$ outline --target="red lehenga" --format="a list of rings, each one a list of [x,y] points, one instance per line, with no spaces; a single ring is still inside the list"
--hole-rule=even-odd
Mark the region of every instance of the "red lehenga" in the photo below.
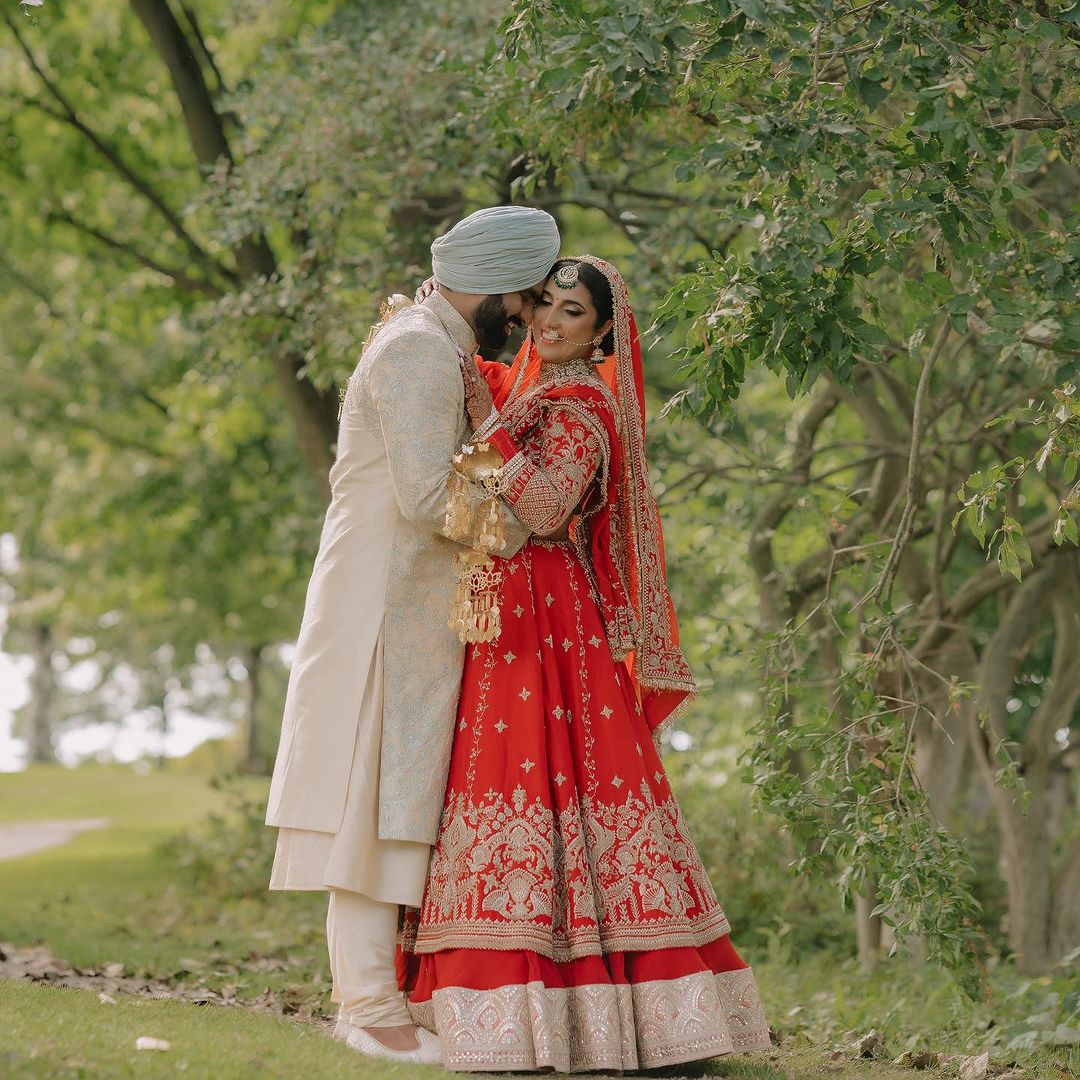
[[[579,366],[548,376],[542,369],[519,399],[501,403],[503,431],[493,437],[517,474],[506,499],[533,532],[566,539],[533,539],[503,566],[498,598],[503,626],[496,641],[468,646],[444,811],[421,909],[406,914],[400,972],[416,1022],[439,1034],[446,1068],[467,1071],[551,1068],[559,1072],[649,1068],[768,1047],[769,1037],[753,974],[728,940],[729,927],[689,834],[656,749],[649,713],[670,711],[692,688],[683,661],[649,686],[620,653],[619,634],[631,635],[645,653],[635,606],[624,594],[649,576],[642,571],[613,586],[589,542],[619,545],[620,521],[601,512],[615,503],[625,468],[619,398]],[[520,357],[509,377],[523,371],[529,357]],[[484,372],[495,382],[504,369],[493,367]],[[666,590],[654,603],[668,605]]]

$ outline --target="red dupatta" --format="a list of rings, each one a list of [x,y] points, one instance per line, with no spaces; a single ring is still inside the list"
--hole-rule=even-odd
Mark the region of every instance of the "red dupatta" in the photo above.
[[[659,513],[650,484],[645,452],[645,406],[640,342],[623,277],[608,263],[587,254],[574,259],[600,270],[612,289],[614,353],[596,367],[609,392],[584,385],[550,387],[541,393],[544,399],[577,399],[587,405],[591,399],[614,399],[614,418],[608,408],[588,410],[606,426],[610,450],[603,504],[579,517],[574,534],[575,544],[591,570],[611,649],[616,660],[623,660],[654,736],[696,692],[695,681],[680,648],[677,621],[667,584],[663,537]],[[517,404],[539,380],[540,358],[529,336],[495,394],[496,408]]]

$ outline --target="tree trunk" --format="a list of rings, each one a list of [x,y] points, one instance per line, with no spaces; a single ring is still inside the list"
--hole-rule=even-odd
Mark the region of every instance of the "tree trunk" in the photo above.
[[[947,823],[955,802],[969,778],[970,747],[966,733],[972,724],[978,724],[976,703],[969,698],[950,703],[947,689],[940,680],[921,672],[919,680],[920,697],[932,711],[932,715],[921,713],[916,729],[915,752],[915,770],[936,818],[942,823]],[[978,659],[968,636],[956,633],[925,661],[934,671],[947,678],[954,677],[963,682],[973,682]]]
[[[258,714],[261,696],[262,646],[253,646],[247,652],[244,662],[248,675],[248,691],[246,715],[245,749],[243,767],[248,772],[260,772],[262,765],[258,742],[259,731]]]
[[[160,768],[164,765],[166,758],[166,742],[169,729],[169,718],[167,704],[168,694],[168,690],[164,689],[161,694],[159,705],[160,717],[160,738],[159,749],[156,761],[156,765]]]
[[[855,899],[855,916],[859,965],[865,970],[871,970],[876,966],[882,946],[882,923],[880,917],[871,915],[878,902],[876,883],[869,879],[864,889]]]
[[[1051,956],[1060,959],[1080,947],[1080,841],[1073,841],[1056,884],[1050,933]]]
[[[1006,612],[982,655],[980,669],[980,697],[986,729],[974,723],[971,730],[971,745],[989,785],[1002,840],[1001,865],[1008,895],[1010,943],[1020,972],[1031,977],[1046,974],[1060,958],[1061,939],[1070,940],[1078,930],[1069,899],[1061,894],[1071,878],[1069,866],[1055,873],[1055,849],[1063,823],[1063,810],[1069,800],[1061,787],[1069,781],[1053,732],[1069,726],[1080,695],[1080,667],[1075,660],[1080,643],[1080,615],[1077,611],[1079,592],[1074,579],[1080,568],[1074,556],[1054,555],[1013,590]],[[1009,734],[1007,703],[1013,691],[1020,662],[1045,623],[1049,608],[1054,620],[1054,650],[1050,673],[1040,702],[1024,736],[1017,760],[1029,802],[1022,806],[1020,793],[995,782],[1000,750]]]
[[[211,167],[223,158],[231,164],[233,157],[222,119],[218,113],[195,51],[166,0],[130,0],[133,12],[145,28],[156,51],[165,65],[178,100],[192,150],[201,165]],[[276,381],[293,424],[299,450],[317,482],[324,499],[329,499],[328,473],[333,464],[331,448],[337,433],[337,412],[336,395],[322,392],[301,374],[305,362],[303,357],[279,351],[271,360]],[[239,277],[244,281],[271,277],[277,272],[276,259],[265,236],[260,232],[238,242],[233,252]]]
[[[56,677],[52,666],[53,640],[52,628],[48,623],[35,625],[32,630],[34,666],[29,685],[31,697],[28,706],[28,760],[33,763],[50,763],[56,760],[52,734],[52,705],[56,688]]]
[[[1023,975],[1036,976],[1045,974],[1052,965],[1049,932],[1052,907],[1053,841],[1045,811],[1043,795],[1035,785],[1041,780],[1030,775],[1026,779],[1033,798],[1024,810],[1019,804],[1019,793],[995,787],[993,794],[1002,834],[1001,858],[1008,898],[1010,944],[1015,955],[1018,969]]]

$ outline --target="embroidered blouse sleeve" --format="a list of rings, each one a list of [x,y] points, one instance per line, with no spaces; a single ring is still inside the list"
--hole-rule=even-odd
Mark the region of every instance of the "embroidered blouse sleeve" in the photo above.
[[[503,493],[503,498],[519,521],[536,535],[545,536],[557,532],[569,519],[580,503],[590,483],[599,470],[606,448],[602,426],[598,421],[589,422],[586,411],[579,407],[557,404],[546,410],[543,420],[535,435],[519,446],[500,423],[487,436],[487,441],[503,455],[508,484]]]

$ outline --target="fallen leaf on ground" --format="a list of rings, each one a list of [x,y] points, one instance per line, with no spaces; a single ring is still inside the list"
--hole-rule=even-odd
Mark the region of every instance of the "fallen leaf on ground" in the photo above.
[[[939,1052],[923,1051],[914,1051],[908,1050],[893,1061],[895,1065],[922,1070],[940,1065],[942,1056]]]
[[[959,1059],[959,1080],[984,1080],[990,1073],[989,1053],[985,1052],[977,1056],[969,1057],[963,1057]]]
[[[294,1014],[306,1018],[310,1015],[314,1020],[315,1006],[311,1001],[310,987],[303,994],[298,986],[287,1003],[268,990],[257,997],[239,997],[240,985],[236,983],[226,984],[216,991],[201,983],[194,985],[183,981],[172,983],[146,977],[124,976],[124,964],[111,963],[102,969],[94,968],[80,969],[56,958],[44,946],[19,947],[0,941],[0,979],[26,979],[30,981],[90,990],[113,1000],[120,994],[162,999],[171,999],[198,1003],[219,1002],[252,1010]],[[118,970],[120,974],[105,973]]]
[[[167,1051],[171,1050],[171,1043],[166,1040],[148,1036],[141,1036],[136,1039],[136,1050],[163,1051]]]
[[[872,1030],[850,1044],[849,1049],[860,1057],[867,1058],[880,1056],[884,1054],[885,1050],[884,1038],[877,1030]]]

